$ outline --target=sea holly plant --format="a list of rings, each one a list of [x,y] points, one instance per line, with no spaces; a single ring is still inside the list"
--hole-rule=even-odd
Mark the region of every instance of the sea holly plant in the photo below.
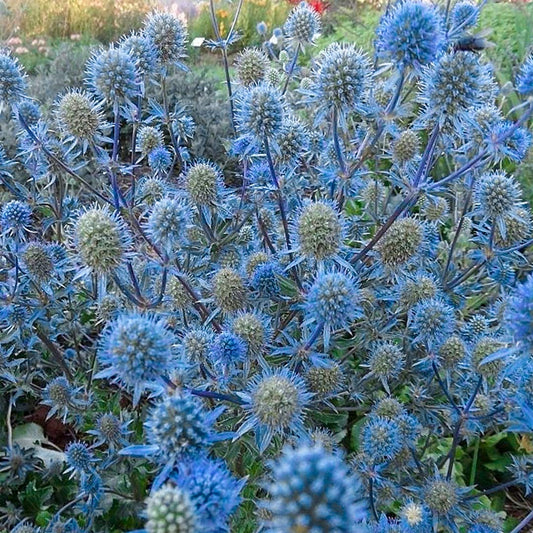
[[[87,65],[85,89],[64,88],[51,109],[42,109],[27,93],[27,76],[14,56],[0,53],[0,117],[18,131],[18,148],[12,153],[0,148],[0,364],[3,446],[0,459],[0,525],[5,531],[30,532],[81,531],[335,533],[440,532],[491,533],[527,531],[533,519],[526,503],[533,489],[533,276],[530,272],[531,212],[521,192],[519,168],[530,148],[533,107],[533,56],[527,59],[503,91],[484,52],[467,48],[482,5],[465,0],[441,6],[417,0],[404,0],[389,6],[378,26],[373,57],[348,43],[334,43],[314,53],[321,26],[320,15],[304,2],[295,7],[271,44],[265,24],[257,24],[265,46],[242,50],[231,63],[241,4],[228,34],[220,33],[213,1],[214,48],[221,50],[234,135],[227,140],[227,167],[196,156],[192,147],[195,123],[168,89],[167,79],[176,71],[187,77],[187,27],[171,14],[149,14],[143,29],[95,52]],[[37,443],[19,437],[29,421],[45,429]],[[45,444],[55,451],[43,460]],[[508,493],[516,506],[503,505]]]

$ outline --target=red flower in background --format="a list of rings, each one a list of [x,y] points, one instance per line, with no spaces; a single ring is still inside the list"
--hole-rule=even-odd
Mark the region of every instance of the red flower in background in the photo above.
[[[329,6],[329,2],[327,2],[320,0],[307,0],[307,2],[317,13],[322,14]],[[288,0],[289,3],[295,5],[299,4],[302,0]]]

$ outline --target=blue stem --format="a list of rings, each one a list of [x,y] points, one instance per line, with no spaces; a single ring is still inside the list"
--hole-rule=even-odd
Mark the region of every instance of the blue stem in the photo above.
[[[296,65],[300,50],[300,44],[298,44],[291,62],[289,66],[289,69],[287,73],[287,77],[283,88],[282,94],[285,94],[287,90],[288,86],[289,83],[294,71]]]
[[[344,175],[346,172],[346,167],[343,156],[339,138],[338,129],[338,113],[337,108],[333,108],[333,119],[332,123],[333,137],[333,141],[336,155],[339,165],[341,171]]]

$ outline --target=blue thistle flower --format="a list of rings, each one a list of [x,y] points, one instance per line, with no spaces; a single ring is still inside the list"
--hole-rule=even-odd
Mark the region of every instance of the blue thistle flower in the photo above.
[[[25,121],[28,126],[33,127],[38,123],[41,118],[41,111],[38,105],[30,99],[25,99],[18,102],[17,106],[17,110],[18,114],[22,115]]]
[[[355,318],[361,315],[358,299],[358,290],[355,280],[349,275],[339,271],[331,272],[320,272],[307,293],[304,309],[309,319],[323,326],[325,346],[328,345],[331,332],[338,329],[348,328]]]
[[[265,36],[267,32],[268,28],[266,23],[263,21],[259,21],[261,22],[257,23],[256,28],[257,33],[261,36]]]
[[[172,164],[172,156],[169,150],[165,146],[161,146],[153,149],[148,155],[148,163],[150,167],[156,175],[164,174],[169,170]]]
[[[290,165],[295,164],[306,150],[309,144],[309,134],[305,126],[300,120],[293,117],[289,117],[283,121],[282,126],[276,138],[276,151],[280,162]]]
[[[13,200],[3,205],[0,215],[0,225],[3,231],[11,230],[17,232],[24,230],[30,225],[32,212],[30,205],[24,202]]]
[[[182,349],[185,359],[191,362],[200,363],[205,361],[208,355],[210,347],[213,341],[213,334],[203,329],[190,329],[184,336],[182,340]]]
[[[470,0],[459,0],[453,7],[450,13],[451,31],[454,32],[463,32],[468,29],[474,27],[477,23],[479,18],[480,10],[476,4]]]
[[[76,396],[80,389],[71,386],[65,377],[61,376],[55,378],[48,383],[44,389],[42,395],[42,404],[50,407],[47,418],[53,417],[55,414],[62,415],[63,420],[65,420],[68,414],[70,408],[75,407],[79,405]]]
[[[378,416],[372,416],[367,421],[362,432],[362,448],[365,453],[377,463],[392,459],[402,450],[403,440],[399,426],[395,420]]]
[[[526,58],[516,78],[516,87],[518,92],[525,95],[533,94],[533,52]]]
[[[521,197],[521,193],[519,185],[513,177],[508,175],[502,171],[497,171],[493,172],[487,172],[480,177],[475,185],[474,196],[478,213],[487,218],[502,222],[505,216],[518,207]],[[501,234],[505,237],[505,229]]]
[[[92,57],[87,66],[87,82],[90,89],[96,96],[115,105],[121,103],[125,100],[131,100],[139,94],[139,72],[137,68],[136,61],[130,54],[119,48],[110,47],[109,49],[98,52]]]
[[[445,38],[442,21],[437,8],[430,4],[419,0],[404,0],[399,2],[383,16],[377,29],[377,37],[376,48],[381,55],[394,61],[400,69],[408,67],[417,69],[422,66],[432,63],[439,54],[445,43]]]
[[[498,121],[491,129],[488,135],[487,143],[496,161],[500,161],[506,157],[515,162],[520,162],[525,159],[532,142],[532,137],[530,132],[524,128],[515,128],[511,121]],[[497,141],[502,137],[506,137],[505,141]],[[509,130],[513,132],[508,136]]]
[[[403,505],[399,512],[400,518],[400,524],[404,527],[406,532],[415,533],[425,533],[431,530],[431,515],[428,508],[422,504],[410,501]]]
[[[144,34],[153,44],[155,48],[159,62],[163,65],[174,63],[185,56],[185,48],[187,41],[187,29],[181,21],[170,13],[158,12],[154,12],[146,19],[144,27]]]
[[[111,451],[118,447],[127,445],[126,436],[132,432],[127,429],[130,422],[122,422],[118,417],[111,413],[102,413],[95,422],[95,428],[86,432],[93,435],[97,438],[93,445],[95,447],[107,445]]]
[[[270,139],[274,138],[280,131],[283,123],[284,109],[283,97],[278,89],[268,84],[263,83],[243,90],[239,93],[239,99],[237,102],[237,109],[236,118],[241,132],[246,135],[250,135],[261,143],[265,138]]]
[[[125,455],[147,457],[165,466],[154,483],[154,488],[158,488],[167,478],[173,466],[187,455],[194,454],[206,449],[215,442],[228,438],[229,434],[217,433],[212,429],[217,419],[224,410],[224,405],[212,411],[205,410],[201,400],[187,392],[178,391],[159,401],[150,411],[144,424],[148,445],[133,445],[121,450],[120,454]]]
[[[279,263],[275,261],[268,261],[268,262],[258,265],[254,270],[251,281],[251,286],[258,292],[261,297],[273,299],[278,299],[281,293],[280,282],[280,278],[283,274],[283,270]]]
[[[94,471],[94,464],[97,460],[87,446],[87,445],[82,442],[71,442],[67,447],[65,451],[65,457],[68,467],[65,472],[71,472],[75,474],[89,473]]]
[[[157,65],[157,52],[152,41],[142,34],[133,33],[120,42],[120,48],[133,57],[136,61],[138,70],[144,77],[149,76],[155,72]]]
[[[191,210],[187,202],[179,198],[174,198],[166,197],[155,203],[148,217],[147,226],[147,232],[153,239],[155,243],[161,245],[166,249],[170,251],[175,250],[176,246],[183,242],[187,226],[190,221],[190,214]]]
[[[265,451],[275,434],[283,435],[287,434],[306,435],[303,420],[306,406],[311,399],[311,395],[306,389],[305,383],[301,377],[285,368],[279,369],[268,369],[253,378],[248,387],[247,392],[238,394],[246,402],[243,407],[247,411],[247,416],[237,433],[237,438],[254,428],[256,441],[261,454]]]
[[[26,82],[22,68],[17,58],[15,58],[5,53],[0,53],[0,102],[8,104],[16,103],[25,96]]]
[[[436,297],[435,299],[425,300],[417,304],[411,311],[409,319],[409,325],[415,336],[413,340],[416,343],[426,343],[430,348],[438,346],[453,334],[456,322],[454,309]]]
[[[295,47],[299,45],[303,48],[307,45],[314,43],[314,40],[320,31],[320,18],[317,12],[306,2],[302,1],[290,12],[284,26],[284,32],[287,37],[289,42]]]
[[[312,531],[318,533],[350,533],[364,529],[367,518],[366,499],[362,485],[358,478],[352,475],[339,454],[331,453],[320,446],[301,446],[295,449],[286,448],[280,458],[270,464],[273,480],[267,487],[270,497],[265,506],[270,516],[265,525],[267,533],[286,533],[290,531]]]
[[[146,513],[147,521],[144,529],[139,531],[143,533],[193,533],[197,531],[201,531],[199,522],[195,507],[187,491],[173,485],[169,484],[152,491],[146,502]]]
[[[221,364],[225,367],[229,367],[237,363],[246,361],[247,350],[247,346],[243,339],[236,335],[230,332],[223,332],[215,337],[209,356],[214,365]]]
[[[202,531],[206,533],[218,533],[229,532],[229,520],[241,501],[240,493],[245,484],[245,480],[237,480],[230,472],[223,461],[211,459],[203,455],[192,457],[180,462],[177,472],[171,474],[171,479],[179,487],[187,492],[196,510],[199,521],[202,526]]]
[[[102,337],[98,357],[100,361],[106,368],[98,373],[95,377],[102,378],[113,378],[113,382],[117,382],[133,390],[133,404],[137,404],[143,391],[156,387],[162,376],[171,368],[173,335],[166,329],[164,321],[149,315],[132,314],[122,315],[107,325]]]

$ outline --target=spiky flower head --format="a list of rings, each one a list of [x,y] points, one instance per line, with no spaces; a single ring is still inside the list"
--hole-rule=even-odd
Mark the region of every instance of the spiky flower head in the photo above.
[[[163,174],[169,170],[172,164],[172,156],[169,150],[164,146],[158,146],[148,153],[148,163],[153,172],[157,175]]]
[[[29,99],[24,99],[19,101],[17,105],[17,110],[20,117],[21,114],[25,121],[28,126],[33,127],[37,125],[42,116],[41,111],[38,104],[33,101]]]
[[[214,365],[221,365],[224,367],[229,367],[246,360],[247,350],[246,344],[242,338],[230,332],[223,332],[216,336],[214,341],[211,347],[209,357]]]
[[[247,48],[237,56],[235,67],[238,80],[244,87],[248,87],[252,85],[261,83],[264,80],[270,64],[269,59],[263,51],[257,48]]]
[[[411,501],[403,505],[399,512],[401,519],[401,524],[407,529],[405,530],[414,533],[424,533],[430,529],[431,529],[430,516],[428,508],[421,504],[416,502]]]
[[[246,262],[245,268],[248,276],[252,276],[256,268],[260,265],[266,263],[270,261],[270,256],[264,252],[260,251],[261,252],[256,252],[251,255]]]
[[[411,161],[418,153],[420,148],[420,139],[418,133],[410,128],[401,132],[395,140],[393,144],[393,156],[394,160],[401,164]]]
[[[211,205],[217,202],[223,184],[222,175],[217,166],[209,162],[197,162],[190,166],[186,171],[185,178],[186,189],[193,203],[200,205]]]
[[[437,283],[434,277],[424,272],[421,272],[412,277],[408,277],[402,280],[399,286],[399,303],[410,308],[421,301],[427,299],[434,298],[437,294]]]
[[[405,217],[393,223],[379,242],[377,247],[384,265],[390,268],[394,268],[403,265],[417,254],[423,242],[424,233],[422,225],[417,219],[410,217]]]
[[[314,40],[320,31],[320,18],[317,12],[306,2],[302,1],[290,12],[284,26],[284,32],[288,39],[295,47],[299,45],[302,47],[314,43]]]
[[[131,100],[139,94],[139,86],[138,82],[139,76],[135,59],[129,54],[119,48],[112,47],[98,52],[92,57],[87,66],[87,82],[91,90],[97,97],[114,104],[121,103],[127,100]]]
[[[405,408],[399,401],[394,398],[390,397],[385,397],[376,404],[372,410],[371,414],[376,416],[381,417],[396,419],[405,413]]]
[[[531,53],[526,59],[521,67],[516,79],[516,87],[518,92],[522,94],[527,95],[533,94],[533,53]]]
[[[182,343],[182,347],[183,353],[186,359],[192,362],[202,362],[206,360],[213,338],[211,333],[203,329],[190,329],[183,338]]]
[[[233,332],[245,341],[250,354],[257,355],[261,353],[265,347],[268,337],[268,331],[265,323],[265,319],[253,312],[242,312],[237,315],[233,321],[232,326]]]
[[[139,198],[148,205],[153,205],[157,201],[162,199],[168,191],[168,184],[162,179],[158,177],[149,177],[142,180],[139,184]]]
[[[164,142],[163,135],[160,129],[156,127],[144,125],[139,128],[137,135],[137,145],[136,149],[144,155],[148,155],[154,149],[162,146]]]
[[[341,386],[344,380],[344,378],[341,366],[335,363],[323,366],[312,366],[305,375],[305,380],[309,390],[319,398],[325,398],[337,392]]]
[[[261,142],[265,139],[272,139],[278,134],[282,126],[284,113],[284,102],[280,90],[266,83],[252,86],[241,92],[237,108],[237,119],[241,132],[246,135],[250,135]]]
[[[424,501],[428,508],[436,515],[448,515],[460,501],[456,483],[439,477],[429,481],[429,482],[424,489]]]
[[[343,235],[343,225],[338,211],[333,204],[323,201],[316,201],[305,204],[300,213],[296,225],[296,229],[300,253],[307,257],[319,261],[329,258],[337,254],[342,243]]]
[[[464,342],[458,335],[452,335],[442,343],[439,349],[440,364],[446,369],[456,369],[458,364],[464,360],[466,355],[466,347]]]
[[[301,446],[295,449],[286,448],[281,457],[271,464],[273,481],[267,487],[270,497],[267,506],[269,517],[266,524],[266,530],[271,533],[286,533],[290,531],[310,531],[318,533],[351,533],[359,530],[364,531],[367,514],[364,491],[359,479],[352,475],[340,455],[327,451],[319,445],[313,446]]]
[[[315,88],[316,96],[323,106],[332,107],[340,111],[352,109],[360,103],[364,93],[369,84],[371,72],[371,66],[368,56],[354,45],[333,43],[320,53],[317,59],[317,68],[315,72]]]
[[[213,426],[217,418],[222,412],[224,408],[219,408],[213,411],[207,411],[203,406],[201,400],[189,393],[177,391],[159,401],[149,412],[145,425],[147,438],[150,445],[156,447],[157,461],[166,464],[171,460],[183,457],[190,454],[196,453],[206,448],[217,439]]]
[[[80,255],[82,262],[95,272],[102,274],[110,273],[121,264],[130,242],[129,234],[121,217],[106,208],[94,207],[87,210],[80,215],[74,225],[74,245]]]
[[[481,106],[489,101],[494,93],[494,84],[490,69],[487,65],[481,63],[478,55],[472,52],[455,51],[441,55],[432,65],[425,68],[423,76],[419,98],[425,108],[424,118],[434,117],[441,123],[450,123],[456,126],[457,120],[467,120],[470,109]]]
[[[166,249],[170,250],[183,241],[186,234],[186,228],[190,221],[190,207],[187,202],[179,198],[166,197],[155,203],[149,215],[147,222],[147,232],[153,239],[156,244],[162,245]]]
[[[185,56],[185,48],[187,40],[187,30],[183,22],[173,15],[169,13],[159,12],[154,12],[145,20],[144,35],[154,44],[159,62],[164,65],[170,64],[177,61]]]
[[[93,465],[96,459],[85,443],[81,442],[71,442],[65,450],[65,458],[70,471],[77,473],[86,473],[90,472],[94,469]]]
[[[258,265],[255,269],[250,283],[252,287],[261,297],[266,298],[276,299],[281,295],[280,279],[283,275],[283,270],[280,264],[276,261],[270,261]]]
[[[288,433],[293,433],[299,435],[305,434],[303,420],[306,406],[312,396],[307,391],[304,381],[301,377],[285,368],[279,369],[269,369],[253,378],[248,388],[248,392],[239,394],[247,403],[243,406],[249,415],[237,433],[241,435],[254,428],[257,444],[261,453],[265,451],[275,434],[284,435]]]
[[[117,446],[125,444],[127,442],[125,437],[128,433],[127,428],[128,423],[122,422],[117,416],[112,413],[102,413],[97,419],[95,425],[95,429],[87,431],[97,437],[97,443],[102,444],[106,444],[110,449],[114,449]]]
[[[237,271],[231,268],[222,268],[214,275],[212,286],[213,294],[216,304],[220,307],[222,311],[229,313],[242,310],[246,305],[248,298],[248,292],[243,279]]]
[[[443,222],[445,218],[449,211],[449,207],[448,202],[445,197],[428,197],[423,200],[421,207],[421,212],[424,218],[432,222]]]
[[[57,413],[62,413],[65,419],[69,409],[73,405],[73,401],[75,390],[69,383],[65,377],[60,376],[51,380],[44,389],[42,395],[42,404],[51,407],[47,417],[50,417]]]
[[[228,521],[232,514],[236,509],[241,501],[239,494],[245,483],[234,478],[223,461],[209,458],[203,455],[180,461],[177,474],[172,477],[177,486],[187,491],[196,510],[203,531],[226,533],[230,531]]]
[[[133,57],[136,62],[139,73],[146,77],[151,74],[156,70],[157,60],[157,52],[152,41],[143,34],[132,33],[120,42],[120,48]]]
[[[0,224],[2,231],[9,231],[9,230],[17,232],[26,229],[30,224],[31,220],[32,210],[29,204],[16,200],[12,200],[3,205],[0,215]]]
[[[380,379],[385,381],[396,378],[403,369],[405,362],[405,355],[400,346],[388,341],[378,343],[372,350],[368,362],[368,366],[371,374]]]
[[[519,186],[515,179],[502,171],[496,171],[483,174],[476,184],[474,192],[474,197],[479,211],[489,218],[500,219],[512,211],[519,203],[521,194]]]
[[[410,314],[410,326],[415,336],[414,342],[426,343],[430,348],[439,345],[453,333],[456,322],[454,309],[439,298],[433,298],[435,299],[425,300],[417,304],[412,310]]]
[[[148,533],[199,533],[196,511],[188,493],[181,488],[168,484],[151,493],[146,502],[146,511],[147,521],[144,527]]]
[[[74,89],[65,93],[58,102],[56,110],[56,119],[61,130],[66,134],[81,140],[91,140],[98,132],[103,122],[103,118],[100,110],[92,97],[84,91],[78,89]]]
[[[98,353],[98,358],[104,369],[96,375],[100,378],[110,378],[134,391],[133,403],[137,404],[143,391],[156,387],[162,375],[171,368],[173,335],[165,326],[165,322],[150,315],[131,313],[121,315],[107,325],[102,336]]]
[[[284,120],[281,128],[276,138],[277,149],[279,161],[288,164],[295,161],[306,151],[309,144],[309,134],[305,126],[300,120],[293,117],[289,117]]]
[[[339,271],[334,272],[324,273],[318,274],[307,295],[305,305],[306,314],[318,324],[323,324],[327,330],[333,330],[348,327],[355,318],[359,316],[358,291],[355,280],[349,275]]]
[[[399,425],[395,420],[377,416],[372,416],[367,421],[362,432],[362,449],[371,459],[377,463],[392,459],[400,452],[403,442]]]
[[[505,348],[506,344],[500,339],[488,335],[480,338],[475,345],[472,351],[471,361],[474,370],[487,379],[496,379],[503,367],[503,362],[501,358],[485,363],[484,359],[501,349]]]
[[[172,276],[167,282],[167,293],[170,299],[171,304],[174,309],[179,309],[183,310],[189,307],[191,303],[191,297],[185,288],[182,282],[176,276]]]
[[[475,26],[478,20],[480,11],[477,5],[470,0],[459,0],[453,7],[450,14],[451,29],[457,31],[463,32]]]
[[[26,82],[22,67],[19,62],[18,59],[6,53],[0,53],[0,102],[7,104],[17,103],[24,96],[26,88]]]
[[[431,3],[418,0],[401,0],[381,18],[377,31],[377,40],[376,47],[381,55],[394,61],[400,69],[407,68],[418,68],[433,62],[443,47],[445,38],[442,21],[438,10]]]
[[[122,309],[123,305],[120,299],[115,294],[108,293],[97,302],[96,313],[98,321],[106,322],[111,319],[116,317],[120,309]]]

